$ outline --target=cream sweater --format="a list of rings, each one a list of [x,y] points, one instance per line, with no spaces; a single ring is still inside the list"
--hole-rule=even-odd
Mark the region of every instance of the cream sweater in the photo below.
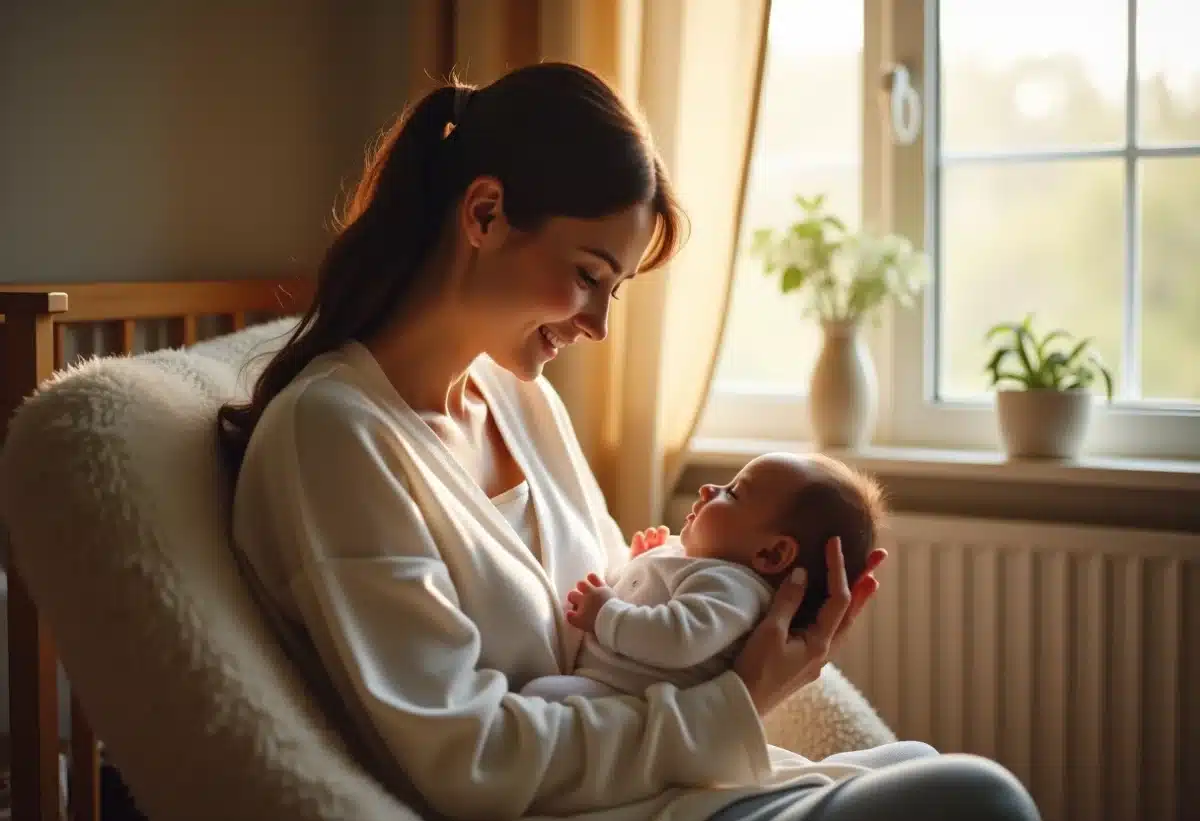
[[[584,814],[603,821],[639,821],[652,818],[702,819],[739,797],[770,787],[801,782],[822,784],[863,770],[857,766],[814,763],[767,745],[761,723],[740,678],[730,671],[688,690],[658,683],[644,695],[551,703],[514,692],[534,677],[570,673],[582,636],[564,620],[565,593],[589,571],[607,575],[624,564],[628,552],[579,447],[564,406],[546,380],[523,383],[484,357],[471,370],[526,477],[536,512],[540,561],[417,414],[402,401],[368,351],[356,342],[314,361],[267,409],[252,438],[236,488],[233,537],[283,620],[304,634],[374,756],[377,770],[395,792],[446,817],[490,819]]]
[[[626,693],[641,694],[648,686],[665,680],[680,687],[690,687],[727,671],[744,637],[758,623],[772,599],[772,588],[753,570],[728,561],[688,557],[676,538],[633,559],[607,580],[615,595],[599,611],[594,634],[584,638],[575,673],[600,681]]]

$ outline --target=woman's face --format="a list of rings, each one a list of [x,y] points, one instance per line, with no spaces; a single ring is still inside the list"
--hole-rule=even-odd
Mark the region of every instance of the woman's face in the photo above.
[[[486,204],[466,202],[468,237],[477,250],[465,290],[470,334],[477,334],[484,350],[495,362],[524,380],[534,379],[563,348],[580,340],[604,340],[611,300],[620,297],[626,280],[632,276],[651,239],[656,218],[650,205],[638,205],[598,219],[551,218],[533,233],[514,229],[503,216],[499,198]]]

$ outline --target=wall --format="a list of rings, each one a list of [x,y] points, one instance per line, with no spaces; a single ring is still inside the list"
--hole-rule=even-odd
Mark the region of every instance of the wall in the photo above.
[[[8,0],[0,4],[0,283],[170,279],[271,275],[313,268],[326,241],[334,199],[359,171],[365,146],[430,78],[445,73],[435,30],[438,0],[247,0],[236,3],[138,0]],[[0,609],[0,734],[8,731],[6,606]]]
[[[331,206],[342,185],[358,171],[366,141],[400,108],[424,69],[436,74],[435,38],[412,33],[413,20],[431,4],[417,0],[258,0],[233,4],[199,0],[91,2],[84,0],[13,0],[0,7],[0,282],[214,277],[273,273],[314,265],[326,241]]]

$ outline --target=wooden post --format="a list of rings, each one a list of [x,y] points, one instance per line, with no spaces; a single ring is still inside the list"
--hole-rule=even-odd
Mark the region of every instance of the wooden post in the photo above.
[[[100,821],[100,767],[99,750],[95,735],[79,702],[72,693],[71,706],[71,756],[69,805],[71,821]]]
[[[60,816],[60,799],[58,751],[57,659],[52,637],[16,569],[10,553],[8,568],[8,612],[11,740],[12,747],[11,782],[13,818],[23,821],[56,821]],[[0,351],[0,435],[6,438],[9,419],[17,407],[42,381],[52,375],[55,365],[54,314],[67,311],[67,295],[60,292],[30,293],[0,293],[0,313],[4,315],[3,334]]]

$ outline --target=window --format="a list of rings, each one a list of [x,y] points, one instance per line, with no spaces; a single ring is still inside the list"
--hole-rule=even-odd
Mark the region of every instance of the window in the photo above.
[[[883,73],[883,47],[863,50],[862,43],[891,43],[896,55],[918,55],[907,62],[923,95],[924,129],[914,145],[886,144],[891,178],[864,179],[862,208],[892,214],[894,228],[923,243],[933,258],[936,279],[917,310],[896,312],[875,341],[881,386],[891,386],[876,441],[924,446],[993,447],[998,441],[984,374],[986,328],[1033,312],[1038,328],[1063,327],[1094,340],[1116,375],[1116,402],[1097,418],[1088,445],[1093,452],[1132,455],[1200,457],[1200,50],[1193,45],[1200,12],[1193,0],[956,0],[896,2],[889,18],[876,0],[850,3],[862,16],[806,0],[777,0],[774,4],[756,157],[748,192],[747,221],[769,222],[789,195],[825,186],[846,215],[861,210],[821,175],[830,165],[788,166],[773,158],[790,152],[823,161],[812,141],[850,120],[820,97],[850,90],[859,106],[859,131],[884,109],[860,91]],[[738,271],[726,348],[714,389],[713,418],[738,395],[740,435],[773,435],[749,410],[750,397],[779,404],[778,394],[789,390],[794,412],[803,419],[802,395],[818,342],[811,322],[792,322],[786,342],[766,346],[753,337],[785,323],[777,316],[786,303],[748,260]],[[859,74],[817,67],[812,44],[801,44],[800,30],[827,49],[863,61]],[[870,141],[842,139],[860,158],[846,166],[858,177]],[[807,105],[787,123],[777,95],[803,99]],[[773,369],[754,360],[748,348],[775,354]],[[791,59],[799,76],[775,68]],[[796,124],[825,123],[813,134]],[[806,435],[792,420],[790,439]],[[704,435],[728,434],[712,427]]]

